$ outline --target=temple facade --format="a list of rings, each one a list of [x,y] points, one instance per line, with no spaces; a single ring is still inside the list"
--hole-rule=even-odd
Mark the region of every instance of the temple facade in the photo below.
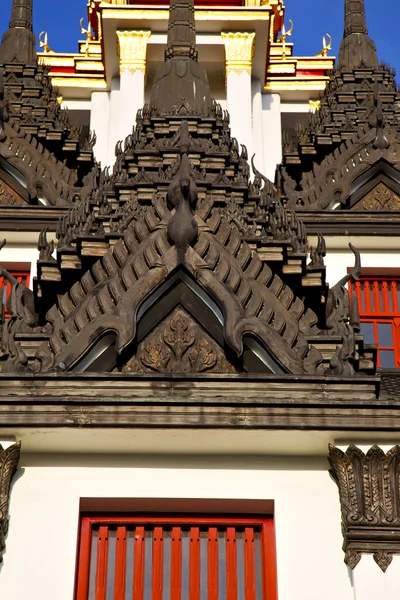
[[[394,600],[400,593],[400,273],[397,262],[400,242],[399,94],[391,66],[379,62],[375,43],[368,37],[364,0],[344,0],[344,33],[337,62],[329,56],[330,42],[326,37],[317,56],[296,59],[282,1],[196,5],[190,0],[171,0],[170,6],[91,1],[77,55],[54,54],[48,33],[39,34],[40,54],[32,28],[32,0],[14,0],[9,27],[0,44],[0,240],[1,311],[0,319],[0,597],[15,600],[38,594],[45,600],[335,600]]]

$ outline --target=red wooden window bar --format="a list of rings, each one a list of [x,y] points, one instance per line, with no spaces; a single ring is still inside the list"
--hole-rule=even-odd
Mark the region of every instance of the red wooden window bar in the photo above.
[[[11,292],[12,284],[3,277],[0,277],[0,286],[2,301],[4,308],[6,318],[8,318],[9,314],[7,310],[7,301]],[[9,273],[17,279],[19,283],[22,283],[29,287],[30,281],[30,271],[14,270],[9,269]]]
[[[378,368],[400,368],[400,278],[380,277],[363,277],[353,284],[353,289],[358,299],[361,321],[361,332],[364,336],[365,344],[376,344],[378,348]]]
[[[277,600],[276,562],[274,524],[272,518],[259,519],[255,518],[223,519],[216,517],[190,518],[161,517],[149,518],[139,517],[119,518],[84,516],[81,522],[81,527],[76,600]]]

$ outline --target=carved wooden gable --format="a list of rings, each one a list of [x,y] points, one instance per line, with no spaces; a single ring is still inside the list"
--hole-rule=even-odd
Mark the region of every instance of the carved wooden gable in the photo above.
[[[223,350],[186,311],[178,307],[166,318],[144,339],[139,344],[135,354],[122,368],[122,372],[139,373],[149,372],[194,374],[199,373],[234,373],[238,370],[228,361]]]
[[[26,205],[27,203],[25,199],[20,195],[15,192],[4,180],[0,179],[0,206]]]

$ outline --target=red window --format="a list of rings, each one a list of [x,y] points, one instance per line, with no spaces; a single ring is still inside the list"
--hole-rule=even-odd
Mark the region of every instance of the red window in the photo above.
[[[400,277],[363,277],[354,284],[354,290],[358,298],[361,321],[361,330],[366,344],[376,344],[378,348],[378,368],[400,368]]]
[[[231,518],[205,517],[201,518],[157,517],[109,517],[83,516],[81,523],[81,528],[76,600],[277,600],[274,524],[272,518]]]
[[[9,318],[9,314],[6,308],[7,301],[11,292],[12,284],[3,277],[0,277],[0,288],[2,291],[2,300],[5,310],[5,316]],[[28,288],[30,283],[30,272],[23,270],[15,270],[9,269],[9,273],[17,279],[19,283],[24,283]]]

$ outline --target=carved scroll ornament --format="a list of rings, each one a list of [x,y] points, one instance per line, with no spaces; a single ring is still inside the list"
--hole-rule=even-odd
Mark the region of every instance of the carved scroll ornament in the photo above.
[[[10,490],[12,480],[18,465],[20,454],[20,443],[16,443],[4,450],[0,444],[0,563],[3,559],[2,552],[5,547],[5,539],[8,529],[8,513]]]
[[[381,448],[375,445],[370,448],[366,454],[353,444],[344,452],[330,444],[329,451],[330,472],[338,486],[342,513],[342,528],[344,539],[345,562],[352,569],[358,564],[363,553],[373,554],[374,559],[384,573],[392,561],[393,554],[400,554],[400,446],[396,445],[386,454]]]

